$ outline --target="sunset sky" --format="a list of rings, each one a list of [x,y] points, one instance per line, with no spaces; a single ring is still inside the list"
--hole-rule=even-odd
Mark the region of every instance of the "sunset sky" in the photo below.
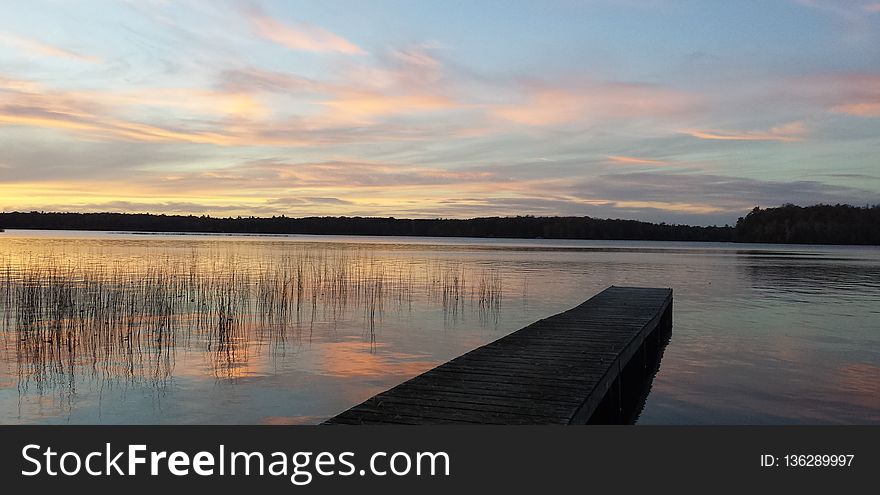
[[[508,215],[583,215],[703,224],[730,223],[756,205],[832,203],[880,204],[880,1],[841,0],[679,1],[673,0],[447,1],[249,2],[144,0],[68,1],[0,2],[0,210],[117,211],[223,215],[348,215],[412,217],[462,217]]]

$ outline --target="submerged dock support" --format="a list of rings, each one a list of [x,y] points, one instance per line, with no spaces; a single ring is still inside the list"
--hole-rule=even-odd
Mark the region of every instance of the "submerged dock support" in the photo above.
[[[431,424],[454,423],[500,424],[613,424],[634,422],[643,406],[672,330],[672,289],[621,287],[612,286],[575,308],[539,321],[430,370],[366,401],[328,420],[325,424]]]
[[[609,393],[605,396],[587,420],[587,424],[633,424],[638,418],[643,408],[652,386],[654,377],[659,369],[664,350],[671,336],[671,304],[657,328],[649,334],[639,349],[637,356],[629,361],[614,381],[614,394]]]

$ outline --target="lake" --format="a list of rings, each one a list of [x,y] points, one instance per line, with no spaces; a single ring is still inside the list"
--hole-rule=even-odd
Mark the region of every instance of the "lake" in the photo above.
[[[638,424],[685,424],[880,423],[880,248],[704,243],[315,236],[178,235],[49,231],[6,231],[0,239],[0,423],[177,424],[307,424],[319,422],[432,367],[536,321],[579,304],[612,284],[674,288],[674,329]]]

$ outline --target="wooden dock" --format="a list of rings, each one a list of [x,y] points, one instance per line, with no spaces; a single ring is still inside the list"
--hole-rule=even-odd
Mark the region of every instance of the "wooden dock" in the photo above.
[[[652,379],[672,326],[672,289],[623,287],[612,286],[575,308],[539,321],[430,370],[368,400],[328,420],[324,424],[435,424],[458,423],[485,424],[574,424],[627,422],[627,411],[647,394],[643,382]]]

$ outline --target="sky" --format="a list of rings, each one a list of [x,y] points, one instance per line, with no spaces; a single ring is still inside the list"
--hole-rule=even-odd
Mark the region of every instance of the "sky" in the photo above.
[[[827,203],[880,204],[880,0],[680,1],[676,0],[442,1],[297,1],[31,0],[0,3],[0,211],[112,211],[223,216],[332,215],[424,218],[526,215],[581,215],[703,225],[733,223],[755,206]]]

